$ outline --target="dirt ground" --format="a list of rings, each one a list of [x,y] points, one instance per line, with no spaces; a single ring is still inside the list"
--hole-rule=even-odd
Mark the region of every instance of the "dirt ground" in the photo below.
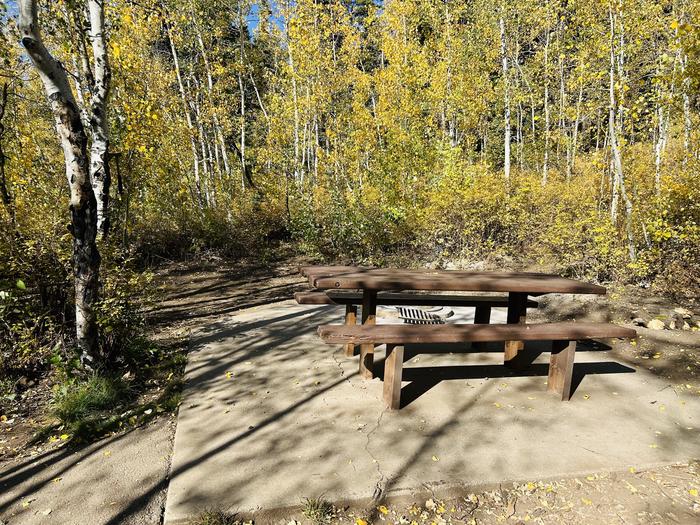
[[[524,481],[506,486],[474,489],[452,500],[440,502],[428,498],[357,509],[339,509],[332,521],[355,523],[527,523],[696,523],[700,521],[700,469],[691,457],[688,464],[661,467],[641,472],[598,473],[578,479]],[[130,453],[138,456],[147,473],[138,468],[138,475],[157,480],[141,493],[117,503],[102,502],[112,508],[106,513],[83,508],[80,521],[60,520],[57,512],[41,516],[38,512],[59,507],[50,498],[65,498],[65,494],[47,488],[48,484],[32,488],[32,477],[15,475],[19,471],[52,474],[50,458],[68,455],[59,437],[31,445],[28,438],[47,421],[49,380],[27,388],[18,409],[0,418],[0,494],[24,494],[8,505],[0,496],[0,523],[121,523],[154,524],[161,522],[174,428],[174,414],[161,414],[126,432],[117,433],[95,444],[69,452],[77,465],[94,453],[92,448],[127,435]],[[294,292],[308,288],[296,269],[309,260],[292,259],[264,264],[247,261],[231,264],[212,256],[206,260],[167,264],[155,273],[162,300],[148,313],[151,333],[158,343],[185,349],[191,330],[239,310],[290,298]],[[671,388],[700,394],[700,332],[696,330],[656,330],[635,326],[640,336],[636,342],[613,343],[610,359],[644,368],[668,380]],[[633,326],[633,319],[669,319],[678,306],[693,311],[693,321],[700,318],[700,306],[696,303],[678,304],[644,289],[629,287],[610,287],[607,297],[551,296],[540,298],[541,308],[531,316],[532,321],[571,319],[612,321]],[[114,487],[108,475],[91,481],[91,492],[108,494]],[[291,509],[283,523],[310,521],[298,510]],[[139,440],[139,432],[151,433],[162,446],[153,448],[151,440]],[[28,500],[33,513],[22,512],[21,505]],[[71,497],[80,503],[80,493],[72,492]],[[43,503],[40,510],[32,498]],[[261,516],[258,523],[269,522]],[[129,476],[129,469],[119,475]],[[92,514],[94,519],[83,519]]]
[[[424,493],[422,498],[413,498],[366,507],[329,508],[327,516],[331,523],[363,525],[374,523],[424,525],[463,524],[475,525],[512,524],[558,524],[587,525],[636,523],[641,525],[696,524],[700,519],[700,501],[698,497],[700,478],[700,463],[672,465],[637,472],[633,467],[626,472],[599,473],[577,478],[523,481],[494,486],[466,489],[463,495],[441,500]],[[301,510],[284,517],[272,517],[266,522],[293,525],[315,522]]]

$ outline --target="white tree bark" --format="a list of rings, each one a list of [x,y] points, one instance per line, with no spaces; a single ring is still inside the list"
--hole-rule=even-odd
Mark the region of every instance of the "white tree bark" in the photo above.
[[[510,175],[511,161],[510,157],[511,141],[510,116],[510,102],[509,93],[508,70],[508,62],[506,46],[506,39],[505,22],[502,15],[499,20],[500,32],[501,49],[502,69],[502,73],[504,89],[504,172],[506,180],[510,180]]]
[[[77,105],[64,68],[51,54],[43,43],[39,28],[36,0],[19,0],[19,27],[22,43],[34,65],[44,86],[51,108],[64,155],[66,174],[70,191],[71,224],[69,228],[73,236],[73,263],[75,282],[76,341],[81,353],[83,363],[93,368],[102,364],[98,354],[97,325],[93,307],[98,297],[100,255],[96,244],[97,226],[97,204],[90,180],[88,167],[87,138]]]
[[[621,153],[618,138],[617,127],[620,126],[621,118],[616,118],[616,112],[617,106],[615,94],[615,77],[614,73],[615,57],[614,47],[615,19],[611,8],[610,13],[610,30],[611,34],[610,47],[609,92],[609,142],[611,150],[611,160],[613,167],[614,184],[613,188],[613,202],[616,203],[617,190],[625,205],[626,223],[625,222],[629,254],[632,261],[636,261],[636,253],[632,231],[632,204],[626,192]],[[611,211],[612,221],[616,222],[617,207],[613,204]],[[622,58],[618,56],[618,68],[622,62]],[[624,43],[622,35],[619,42]]]
[[[92,45],[94,80],[92,87],[89,113],[91,133],[90,164],[90,178],[97,204],[97,225],[99,234],[106,236],[109,232],[109,195],[111,183],[111,178],[109,168],[109,138],[108,99],[111,77],[111,72],[108,57],[104,17],[104,0],[87,0],[90,23],[90,40]]]
[[[194,125],[190,114],[190,110],[182,77],[178,54],[174,41],[171,28],[167,19],[164,24],[168,38],[174,65],[175,72],[186,121],[187,126],[189,133],[190,143],[193,162],[194,181],[195,185],[194,192],[196,196],[197,204],[201,210],[203,206],[202,190],[199,169],[199,160],[195,136]]]
[[[550,39],[550,32],[548,28],[547,31],[544,52],[544,110],[545,122],[543,166],[542,181],[542,185],[546,185],[548,181],[549,155],[550,129],[549,89],[548,59]]]

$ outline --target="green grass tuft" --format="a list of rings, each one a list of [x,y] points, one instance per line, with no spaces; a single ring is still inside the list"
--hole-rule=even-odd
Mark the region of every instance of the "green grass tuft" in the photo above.
[[[307,519],[318,525],[323,524],[330,523],[333,516],[333,508],[332,504],[325,500],[322,496],[314,498],[303,498],[303,506],[302,513]]]
[[[105,413],[128,401],[131,395],[131,390],[122,379],[106,376],[94,375],[84,381],[73,381],[62,384],[55,392],[52,404],[52,412],[61,422],[66,433],[79,437],[85,437],[96,432],[101,428],[105,418]]]
[[[190,522],[190,525],[238,525],[239,523],[235,514],[231,514],[221,509],[207,509],[200,513],[194,520]]]

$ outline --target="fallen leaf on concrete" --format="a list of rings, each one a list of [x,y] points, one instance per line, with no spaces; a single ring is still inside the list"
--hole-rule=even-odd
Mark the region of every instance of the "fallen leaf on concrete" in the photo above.
[[[439,457],[438,457],[434,455],[433,455],[431,459],[433,460],[431,461],[437,462],[439,461]]]
[[[633,493],[637,493],[638,491],[636,487],[629,483],[630,482],[625,481],[626,484],[628,489]]]
[[[387,507],[383,505],[380,506],[376,508],[380,513],[385,515],[388,514],[389,511]]]
[[[694,488],[689,490],[690,495],[694,497],[698,497],[698,493],[699,494],[697,489]]]

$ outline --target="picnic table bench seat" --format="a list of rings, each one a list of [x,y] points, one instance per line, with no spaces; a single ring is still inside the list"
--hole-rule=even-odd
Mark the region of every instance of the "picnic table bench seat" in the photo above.
[[[390,409],[400,408],[400,398],[404,345],[411,343],[443,343],[521,341],[552,341],[548,378],[548,389],[561,395],[562,400],[569,400],[571,393],[575,348],[578,340],[603,338],[636,338],[635,330],[612,324],[600,323],[559,322],[538,324],[506,324],[500,325],[480,324],[426,325],[421,326],[409,325],[324,325],[317,328],[321,339],[328,344],[386,344],[386,353],[384,383],[384,401]]]
[[[509,300],[508,296],[478,295],[440,294],[385,292],[381,292],[376,295],[376,304],[388,306],[438,306],[461,307],[475,307],[474,324],[489,324],[491,317],[491,307],[509,307]],[[345,305],[345,326],[354,326],[357,321],[357,306],[363,303],[363,293],[352,291],[317,290],[317,291],[298,292],[294,294],[295,299],[298,304],[312,305]],[[345,347],[345,352],[348,357],[354,355],[355,345],[349,342]],[[524,308],[536,308],[538,303],[532,300],[526,300]]]

